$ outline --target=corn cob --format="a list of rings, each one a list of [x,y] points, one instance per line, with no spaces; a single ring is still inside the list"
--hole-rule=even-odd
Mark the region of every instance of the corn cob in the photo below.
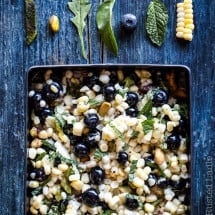
[[[177,6],[177,21],[176,32],[176,36],[177,38],[181,38],[185,40],[191,41],[193,37],[192,33],[194,29],[193,18],[193,9],[192,0],[184,0],[184,2],[178,3]]]

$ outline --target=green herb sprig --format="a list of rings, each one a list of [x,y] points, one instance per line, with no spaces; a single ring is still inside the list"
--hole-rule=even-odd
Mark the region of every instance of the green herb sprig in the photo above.
[[[84,29],[86,25],[85,20],[86,17],[89,13],[91,8],[91,4],[86,0],[73,0],[73,1],[68,3],[69,10],[76,16],[72,18],[71,21],[75,26],[77,29],[79,37],[81,43],[81,47],[82,55],[86,60],[86,53],[84,44],[83,33]]]

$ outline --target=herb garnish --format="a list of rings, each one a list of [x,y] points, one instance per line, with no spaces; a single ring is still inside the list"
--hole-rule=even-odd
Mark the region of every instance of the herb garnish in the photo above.
[[[135,83],[133,79],[130,78],[132,77],[126,77],[125,80],[125,87],[128,88],[134,85]]]
[[[112,27],[112,22],[111,24],[112,16],[112,12],[115,1],[116,0],[107,0],[99,5],[96,15],[96,22],[98,30],[104,43],[109,50],[115,55],[119,54],[118,53],[118,48],[117,44]]]
[[[116,211],[109,209],[107,210],[102,211],[102,215],[111,215],[112,213],[116,213]]]
[[[117,136],[123,141],[124,141],[124,137],[122,133],[116,128],[117,127],[112,124],[110,124],[110,126],[114,131]]]
[[[37,24],[36,9],[34,0],[25,0],[25,19],[26,37],[26,41],[29,46],[35,39],[37,35]]]
[[[134,178],[134,175],[136,167],[138,161],[137,160],[133,160],[131,163],[131,165],[128,178],[130,182],[132,182]]]
[[[167,9],[163,3],[159,0],[155,0],[151,2],[150,2],[147,13],[146,26],[146,30],[151,41],[155,44],[159,46],[161,46],[163,42],[165,37],[168,20],[168,14]]]
[[[143,115],[147,117],[147,118],[151,118],[152,116],[152,101],[153,100],[149,99],[142,109],[140,111],[138,114],[138,116]]]
[[[101,105],[101,103],[104,101],[93,99],[89,99],[88,104],[89,102],[90,107],[95,107]]]
[[[104,158],[104,156],[108,154],[105,152],[100,151],[100,149],[98,148],[96,148],[94,154],[94,159],[99,160],[101,160],[103,156]]]
[[[146,135],[150,130],[153,130],[154,124],[154,120],[152,119],[148,119],[142,122],[142,124],[143,130]]]
[[[73,0],[73,1],[68,3],[69,8],[73,14],[76,16],[71,19],[71,22],[76,26],[78,33],[80,39],[81,45],[82,56],[85,58],[86,58],[85,46],[84,45],[83,32],[86,25],[85,20],[85,19],[89,12],[91,8],[91,4],[86,0]]]
[[[138,131],[133,131],[131,135],[131,139],[133,139],[137,138],[140,132]]]

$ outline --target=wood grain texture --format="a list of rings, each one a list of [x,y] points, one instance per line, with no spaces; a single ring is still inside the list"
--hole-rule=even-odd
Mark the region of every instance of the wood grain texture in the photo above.
[[[0,124],[0,215],[22,215],[24,211],[25,159],[25,96],[26,73],[29,67],[34,65],[55,64],[106,63],[157,63],[184,64],[190,67],[192,72],[192,91],[193,151],[192,157],[193,185],[193,204],[194,208],[193,215],[205,215],[208,206],[207,199],[210,195],[207,185],[208,174],[209,168],[206,163],[208,156],[213,157],[212,174],[215,179],[215,166],[214,162],[215,146],[215,46],[214,38],[215,12],[215,1],[207,0],[196,0],[194,4],[195,27],[193,41],[188,43],[175,39],[176,1],[164,0],[169,12],[168,30],[164,44],[159,48],[151,44],[146,35],[145,28],[146,11],[150,0],[142,1],[116,0],[113,17],[113,26],[119,47],[119,54],[116,58],[104,48],[96,31],[95,14],[100,0],[91,0],[92,9],[87,21],[88,25],[84,34],[86,47],[88,54],[88,61],[82,58],[80,52],[80,44],[77,32],[70,20],[73,15],[67,8],[67,0],[58,1],[54,0],[37,0],[36,5],[38,17],[38,36],[31,46],[27,46],[25,42],[24,19],[24,2],[20,0],[0,0]],[[137,16],[139,25],[133,35],[125,35],[119,28],[119,22],[122,15],[129,12]],[[60,31],[54,35],[50,34],[47,24],[49,17],[53,14],[58,15],[60,19]],[[213,181],[211,191],[215,192],[215,183]],[[214,208],[211,214],[215,214]]]

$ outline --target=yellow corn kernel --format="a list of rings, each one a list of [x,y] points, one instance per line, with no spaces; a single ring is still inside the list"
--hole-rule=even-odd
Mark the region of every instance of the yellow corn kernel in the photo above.
[[[192,0],[184,0],[184,3],[192,3]]]
[[[191,41],[193,37],[192,34],[184,34],[184,39],[190,41]]]
[[[184,17],[184,19],[193,19],[193,14],[185,14]]]
[[[187,28],[184,28],[183,33],[186,34],[192,34],[192,30]]]
[[[184,21],[184,17],[180,18],[177,18],[177,23],[182,22],[184,23],[185,19]]]
[[[177,8],[179,8],[184,7],[184,3],[177,3]]]
[[[192,9],[193,8],[192,4],[188,3],[185,3],[184,6],[184,10],[188,9]]]
[[[177,22],[177,28],[180,27],[184,27],[184,23],[183,22],[179,22],[178,24]]]
[[[189,24],[193,24],[193,19],[185,19],[184,22],[185,25]]]
[[[186,14],[193,14],[193,9],[185,9],[184,12]]]
[[[186,27],[185,28],[189,29],[194,30],[194,24],[188,24],[184,26]]]
[[[183,32],[184,30],[184,28],[182,27],[177,27],[176,30],[176,32]]]
[[[180,12],[177,14],[177,18],[183,18],[185,14],[183,13],[185,12]]]
[[[176,35],[177,38],[183,38],[183,32],[177,32]]]

